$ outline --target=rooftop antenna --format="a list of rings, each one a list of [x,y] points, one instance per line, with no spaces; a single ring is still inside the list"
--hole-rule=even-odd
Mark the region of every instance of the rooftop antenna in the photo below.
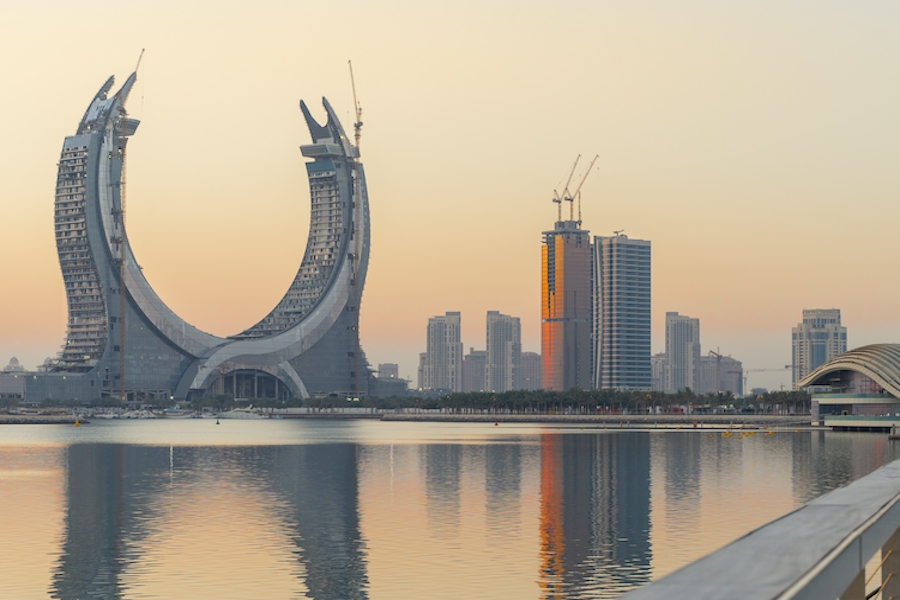
[[[595,155],[590,164],[576,190],[572,197],[578,199],[578,223],[581,224],[581,204],[580,191],[586,180],[591,172],[596,161],[599,155]]]
[[[352,61],[348,60],[354,104],[355,116],[356,120],[354,123],[354,138],[356,147],[359,148],[361,135],[361,131],[363,124],[361,120],[362,110],[360,105],[357,100],[354,76],[352,66]]]
[[[614,230],[613,234],[617,237],[622,234],[625,230],[623,229],[619,230]]]
[[[558,194],[557,190],[554,190],[553,202],[558,204],[558,221],[562,221],[561,206],[563,200],[572,202],[572,198],[568,196],[568,187],[571,181],[580,158],[580,154],[576,157],[568,178],[564,187],[562,197]],[[572,220],[572,215],[571,204],[570,207],[570,220]]]
[[[145,50],[146,49],[142,48],[136,65],[134,70],[135,74],[139,69]]]

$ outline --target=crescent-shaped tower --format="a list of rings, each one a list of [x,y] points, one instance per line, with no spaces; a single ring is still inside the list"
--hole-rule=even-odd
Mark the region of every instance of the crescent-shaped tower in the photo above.
[[[125,230],[123,205],[126,145],[140,123],[129,117],[124,107],[137,75],[133,72],[119,91],[112,93],[114,78],[110,77],[92,100],[74,135],[65,138],[59,164],[55,204],[55,228],[58,254],[67,297],[68,318],[65,344],[56,360],[43,372],[28,378],[25,396],[38,399],[89,400],[103,397],[148,400],[225,393],[237,397],[304,397],[334,393],[346,396],[366,395],[371,375],[359,343],[359,309],[368,265],[370,228],[366,182],[357,147],[350,142],[327,99],[323,99],[327,122],[320,126],[302,100],[300,106],[313,142],[301,147],[310,186],[311,214],[306,250],[296,276],[281,301],[257,324],[238,334],[224,338],[205,333],[178,317],[154,292],[135,259]]]

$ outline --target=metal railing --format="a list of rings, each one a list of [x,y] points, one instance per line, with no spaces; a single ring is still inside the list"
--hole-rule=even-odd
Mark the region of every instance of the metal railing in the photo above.
[[[900,461],[895,461],[848,485],[817,498],[806,505],[747,534],[721,549],[657,581],[623,596],[628,600],[695,600],[732,598],[746,600],[900,600]],[[867,581],[865,576],[866,564],[880,552],[880,562]],[[881,584],[871,583],[879,573]]]

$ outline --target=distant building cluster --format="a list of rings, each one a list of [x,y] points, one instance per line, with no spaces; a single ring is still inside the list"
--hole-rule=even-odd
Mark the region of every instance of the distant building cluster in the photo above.
[[[650,390],[652,377],[650,354],[651,332],[651,247],[649,241],[629,238],[619,232],[610,237],[595,236],[592,242],[588,231],[581,229],[581,220],[558,220],[553,230],[544,232],[542,251],[542,378],[545,389],[562,391],[571,388],[590,389]]]
[[[472,346],[468,354],[463,355],[463,345],[461,339],[461,312],[450,312],[429,319],[426,334],[426,352],[420,354],[418,374],[418,388],[422,390],[448,393],[453,392],[502,392],[520,389],[541,389],[540,355],[532,352],[522,352],[520,319],[497,311],[487,311],[486,318],[485,350],[476,350]]]
[[[312,141],[300,147],[309,183],[312,218],[306,251],[288,292],[266,317],[245,331],[224,338],[206,333],[183,321],[153,292],[130,248],[124,226],[122,167],[126,141],[136,133],[139,121],[129,117],[124,106],[137,77],[133,72],[116,93],[111,77],[97,93],[74,134],[64,138],[53,210],[58,254],[69,312],[63,351],[27,375],[15,357],[0,371],[0,395],[26,399],[152,401],[184,400],[224,394],[239,398],[380,397],[406,394],[407,382],[399,377],[398,364],[384,363],[371,371],[359,338],[360,305],[369,258],[369,203],[358,146],[351,144],[329,102],[322,99],[328,122],[319,125],[301,100],[300,107]],[[554,198],[560,209],[552,230],[543,232],[541,267],[541,353],[523,352],[520,318],[494,311],[486,312],[484,348],[464,353],[460,312],[449,312],[428,319],[425,351],[419,355],[418,389],[437,393],[524,390],[610,389],[744,393],[747,372],[791,369],[794,388],[808,380],[822,386],[817,368],[847,351],[847,328],[841,325],[840,309],[804,309],[801,323],[792,329],[792,363],[782,368],[744,370],[740,361],[715,351],[701,352],[699,319],[673,312],[665,315],[665,351],[651,357],[651,242],[618,233],[591,237],[573,207],[594,161],[572,193],[569,188],[577,159],[561,196]],[[875,358],[900,350],[876,348]],[[568,220],[562,217],[562,202],[570,202]],[[839,384],[854,389],[856,378]]]
[[[709,351],[707,356],[703,356],[701,352],[699,319],[681,315],[676,312],[667,312],[666,316],[665,329],[665,352],[652,356],[652,390],[672,393],[687,389],[699,394],[731,393],[735,395],[743,395],[743,368],[741,362],[729,356],[724,356],[715,351]]]
[[[570,219],[556,221],[553,231],[544,231],[542,251],[542,381],[545,389],[561,391],[572,388],[588,389],[653,390],[672,392],[688,389],[698,393],[730,392],[739,396],[743,391],[743,369],[740,361],[711,351],[704,357],[701,352],[699,320],[672,312],[666,314],[666,351],[651,357],[651,241],[630,238],[618,231],[614,236],[591,236],[581,226],[581,220]]]

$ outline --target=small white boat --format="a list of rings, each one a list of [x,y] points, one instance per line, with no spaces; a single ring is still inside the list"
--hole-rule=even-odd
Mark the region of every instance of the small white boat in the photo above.
[[[196,415],[194,411],[189,411],[180,409],[168,408],[162,413],[166,418],[175,419],[181,419],[192,418]]]
[[[229,411],[217,414],[217,418],[228,419],[260,419],[265,418],[258,412],[253,410],[252,404],[245,408],[236,408]]]

